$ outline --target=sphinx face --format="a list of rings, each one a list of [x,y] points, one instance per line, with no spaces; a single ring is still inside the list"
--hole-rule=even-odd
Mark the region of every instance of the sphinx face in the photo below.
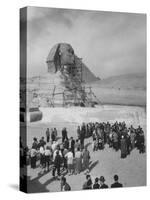
[[[73,47],[72,49],[71,45],[67,44],[61,44],[59,50],[59,54],[61,62],[61,65],[67,65],[65,66],[70,65],[74,64],[75,57]]]
[[[74,51],[70,44],[65,43],[62,43],[55,45],[51,50],[48,56],[47,61],[48,68],[48,72],[52,73],[56,73],[58,71],[62,71],[63,68],[64,70],[64,66],[66,66],[68,73],[69,71],[69,67],[70,69],[71,65],[74,65],[75,61],[75,56]]]

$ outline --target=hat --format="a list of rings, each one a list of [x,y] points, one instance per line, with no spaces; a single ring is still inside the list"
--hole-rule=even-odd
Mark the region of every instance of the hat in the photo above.
[[[105,182],[105,180],[104,176],[101,176],[100,179],[101,182]]]

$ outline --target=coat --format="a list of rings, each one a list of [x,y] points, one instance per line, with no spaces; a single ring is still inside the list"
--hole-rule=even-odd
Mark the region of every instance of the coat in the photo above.
[[[121,141],[121,156],[126,157],[127,153],[127,143],[125,138],[122,138]]]

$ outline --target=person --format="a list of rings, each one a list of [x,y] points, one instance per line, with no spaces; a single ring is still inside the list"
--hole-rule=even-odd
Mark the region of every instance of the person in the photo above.
[[[53,160],[55,160],[55,158],[57,153],[57,151],[62,159],[62,152],[59,145],[58,144],[54,152],[53,153]]]
[[[100,179],[100,189],[104,189],[108,188],[108,185],[105,184],[105,180],[104,176],[101,176]]]
[[[42,170],[41,173],[44,173],[46,165],[46,164],[45,160],[46,162],[45,157],[45,150],[43,146],[41,146],[39,151],[40,153],[40,165]]]
[[[83,185],[82,189],[84,190],[88,189],[92,189],[92,182],[91,177],[88,173],[86,176],[86,180],[84,184]]]
[[[45,150],[45,163],[47,170],[48,171],[49,171],[50,161],[52,157],[52,153],[49,146],[47,146]]]
[[[68,139],[67,132],[66,128],[64,127],[62,131],[62,143],[64,143],[65,139]]]
[[[130,131],[130,135],[131,145],[132,151],[135,147],[135,140],[136,134],[135,136],[135,131],[131,129]]]
[[[55,127],[54,129],[53,132],[54,130],[55,140],[57,140],[57,134],[58,136],[57,131],[57,129]]]
[[[126,158],[127,154],[127,145],[125,137],[122,135],[121,142],[121,158]]]
[[[85,147],[82,154],[83,160],[83,168],[85,169],[89,169],[89,166],[90,154],[87,148],[88,147]]]
[[[82,154],[79,147],[78,147],[76,152],[75,153],[75,173],[78,174],[81,172],[82,168]]]
[[[60,174],[60,170],[61,164],[61,156],[59,155],[59,151],[57,151],[56,154],[54,161],[54,166],[52,172],[53,177],[55,177],[55,172],[57,169],[57,174],[59,178]]]
[[[51,145],[53,153],[57,148],[58,144],[58,142],[54,141],[53,141],[52,145]]]
[[[144,137],[144,133],[142,130],[139,134],[139,153],[144,153],[145,151]]]
[[[65,177],[63,176],[61,179],[61,191],[70,191],[71,189],[70,185],[68,184]]]
[[[50,133],[49,128],[47,128],[46,133],[46,139],[47,143],[49,143],[50,137]]]
[[[30,153],[31,161],[31,168],[35,169],[36,167],[36,161],[37,149],[36,151],[35,146],[32,146]]]
[[[99,182],[98,184],[99,179],[97,178],[95,178],[95,183],[93,185],[93,189],[99,189],[100,187]]]
[[[114,175],[114,182],[115,183],[111,184],[111,188],[116,188],[123,187],[123,185],[122,184],[118,182],[119,178],[118,175]]]
[[[38,148],[38,142],[36,137],[33,138],[32,148],[37,150]]]
[[[75,155],[75,141],[72,136],[70,139],[70,147],[73,154],[74,157]]]
[[[63,170],[66,170],[68,172],[67,160],[66,155],[68,153],[68,149],[64,148],[62,155],[63,166]]]
[[[54,130],[52,128],[51,130],[51,142],[54,143],[52,142],[56,141],[55,134]]]
[[[67,137],[65,140],[64,138],[64,142],[63,145],[64,143],[64,148],[69,149],[69,139]]]
[[[80,132],[80,126],[78,126],[77,129],[77,135],[78,141],[80,138],[80,134],[81,130]]]
[[[80,143],[78,139],[76,139],[75,146],[75,151],[79,148],[81,147]]]
[[[128,156],[130,154],[131,146],[131,141],[129,133],[128,135],[127,133],[126,137],[127,151]]]
[[[81,127],[80,138],[81,149],[85,148],[84,147],[84,141],[86,133],[86,128],[84,122]]]
[[[73,154],[70,148],[67,154],[66,152],[65,158],[67,158],[67,164],[69,175],[71,175],[73,171],[72,167],[73,169]]]
[[[44,137],[41,137],[40,141],[39,142],[39,146],[38,144],[40,150],[40,147],[43,147],[43,149],[46,144],[45,139],[44,141]]]
[[[114,132],[113,130],[113,149],[114,147],[115,151],[118,151],[119,148],[118,143],[118,135],[115,130]]]

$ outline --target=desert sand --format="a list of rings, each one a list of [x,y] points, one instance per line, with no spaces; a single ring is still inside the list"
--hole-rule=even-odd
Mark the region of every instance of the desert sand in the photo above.
[[[129,127],[132,124],[135,128],[140,124],[146,134],[146,112],[144,107],[127,106],[111,105],[105,105],[94,108],[81,108],[77,107],[63,108],[40,108],[43,113],[43,117],[42,121],[32,123],[28,123],[27,132],[27,143],[29,147],[31,147],[32,139],[34,136],[40,139],[40,137],[45,136],[45,132],[47,127],[56,127],[58,131],[59,142],[61,142],[61,131],[63,127],[67,127],[69,137],[72,136],[75,138],[77,137],[76,129],[78,124],[81,124],[82,122],[97,121],[108,121],[111,123],[115,121],[125,121]],[[136,149],[132,151],[130,155],[125,159],[120,159],[120,151],[116,152],[111,149],[106,145],[105,149],[101,151],[92,152],[92,138],[87,138],[85,142],[91,154],[90,174],[91,174],[93,181],[95,177],[105,176],[106,182],[109,186],[113,181],[113,175],[118,174],[120,178],[120,182],[123,182],[124,187],[137,186],[142,186],[146,185],[146,153],[140,154]],[[60,191],[60,182],[52,177],[52,173],[50,172],[43,175],[39,175],[40,168],[33,170],[28,165],[29,187],[29,192],[43,192],[48,191],[53,192]],[[82,171],[79,175],[74,175],[70,176],[66,175],[68,181],[71,186],[72,190],[81,190],[83,183],[85,180],[85,175]]]

